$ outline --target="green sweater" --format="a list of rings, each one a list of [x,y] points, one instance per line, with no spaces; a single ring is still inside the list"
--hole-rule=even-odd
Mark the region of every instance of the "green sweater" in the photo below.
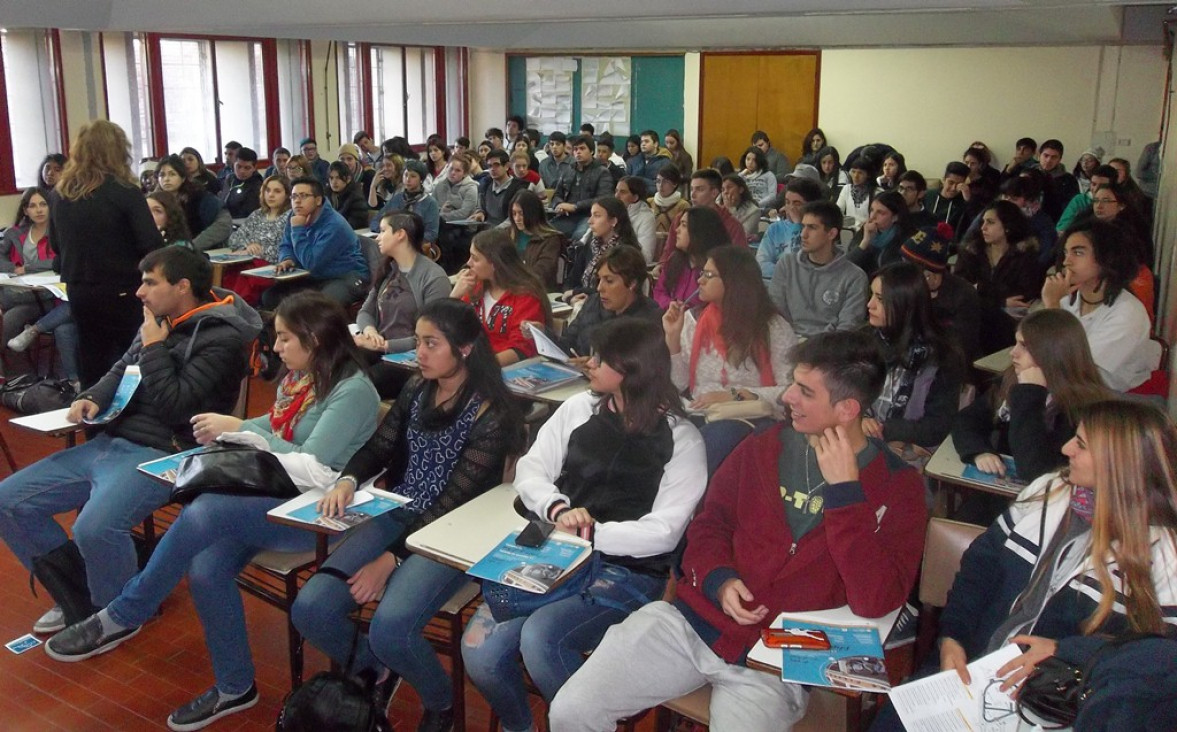
[[[380,400],[375,388],[365,374],[357,372],[338,382],[326,399],[318,400],[309,408],[295,426],[291,443],[272,432],[269,413],[244,422],[240,430],[255,433],[267,439],[271,450],[276,453],[305,453],[313,455],[322,463],[336,470],[341,469],[356,451],[365,444],[376,429]]]

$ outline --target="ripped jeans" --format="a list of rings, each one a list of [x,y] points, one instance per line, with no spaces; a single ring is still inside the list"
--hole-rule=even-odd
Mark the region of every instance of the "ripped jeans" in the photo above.
[[[462,652],[468,675],[499,717],[504,731],[529,730],[533,721],[523,678],[523,665],[549,703],[563,685],[584,663],[584,654],[595,648],[609,627],[624,620],[631,612],[660,597],[665,590],[666,578],[637,573],[623,567],[603,562],[593,583],[582,593],[550,603],[525,616],[497,623],[484,603],[467,624],[462,643]]]

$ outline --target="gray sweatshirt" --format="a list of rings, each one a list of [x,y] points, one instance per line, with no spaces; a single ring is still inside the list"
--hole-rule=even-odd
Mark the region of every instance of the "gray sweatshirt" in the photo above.
[[[389,354],[407,351],[414,347],[415,340],[411,330],[407,333],[393,333],[396,323],[405,321],[396,317],[396,313],[381,313],[381,300],[385,285],[397,272],[397,265],[392,261],[389,273],[371,288],[357,316],[356,324],[361,332],[368,326],[376,328],[387,341],[386,350]],[[409,323],[415,322],[417,314],[431,301],[449,296],[451,288],[448,278],[441,267],[424,255],[418,255],[411,269],[402,273],[412,295],[413,311],[407,319]],[[383,307],[391,307],[392,303],[385,303]],[[403,306],[411,306],[406,302]]]
[[[774,303],[799,337],[806,338],[821,332],[854,329],[865,323],[866,307],[867,277],[863,271],[838,252],[832,261],[824,265],[815,265],[803,250],[797,250],[781,256],[776,265],[768,292]]]

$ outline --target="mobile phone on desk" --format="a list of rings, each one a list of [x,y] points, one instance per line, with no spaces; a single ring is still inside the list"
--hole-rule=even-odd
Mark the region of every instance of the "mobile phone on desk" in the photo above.
[[[515,542],[517,545],[532,548],[538,548],[543,544],[554,529],[556,525],[550,523],[534,520],[532,520],[516,538]]]
[[[785,628],[775,628],[761,630],[762,640],[767,647],[773,649],[784,648],[804,650],[823,651],[830,650],[831,644],[825,632],[817,629]]]

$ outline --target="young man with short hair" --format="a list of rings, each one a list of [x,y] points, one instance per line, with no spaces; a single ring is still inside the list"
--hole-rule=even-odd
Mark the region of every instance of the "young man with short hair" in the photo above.
[[[659,171],[666,165],[671,163],[669,152],[660,146],[660,138],[657,132],[653,130],[644,130],[640,136],[640,153],[629,159],[626,165],[626,174],[643,177],[652,184],[655,180]]]
[[[353,136],[352,143],[357,147],[360,152],[360,161],[364,167],[374,167],[380,156],[380,149],[373,141],[370,134],[364,130],[359,130]]]
[[[203,255],[181,247],[166,247],[149,252],[139,263],[142,283],[135,294],[143,304],[143,323],[127,351],[97,383],[82,391],[71,405],[67,419],[75,424],[109,409],[130,367],[138,368],[141,379],[122,412],[99,433],[79,446],[59,451],[0,482],[0,534],[26,569],[31,570],[35,557],[71,555],[73,546],[53,515],[80,508],[73,525],[74,542],[85,563],[90,600],[100,608],[113,600],[139,568],[129,530],[169,500],[170,488],[138,472],[138,464],[195,446],[190,419],[200,412],[229,413],[236,402],[246,367],[246,348],[262,329],[259,315],[232,292],[211,288],[212,268]],[[37,621],[35,632],[50,633],[65,628],[65,618],[58,607]],[[133,633],[106,640],[116,645]]]
[[[927,181],[918,171],[909,170],[900,175],[897,181],[896,188],[907,204],[912,223],[919,228],[934,226],[937,222],[936,217],[926,210],[924,202],[927,192]]]
[[[1022,171],[1038,167],[1038,162],[1035,158],[1038,148],[1037,142],[1033,138],[1024,137],[1017,140],[1015,144],[1015,154],[1006,165],[1001,174],[1003,179],[1020,175]]]
[[[475,220],[485,221],[493,226],[498,226],[510,218],[510,204],[517,193],[529,187],[525,181],[510,174],[509,157],[504,150],[495,150],[488,155],[485,164],[489,174],[489,180],[480,186],[478,210],[470,217]]]
[[[493,127],[487,129],[485,135],[484,139],[490,142],[492,149],[496,150],[500,149],[504,149],[504,132],[499,128]]]
[[[321,157],[320,157],[316,140],[312,137],[305,137],[300,142],[300,152],[307,160],[310,166],[311,172],[323,185],[327,184],[329,169],[329,163]]]
[[[255,151],[247,147],[242,147],[237,153],[233,167],[234,176],[227,178],[219,196],[226,209],[234,219],[243,219],[260,207],[260,194],[263,178],[256,170],[258,156]]]
[[[828,331],[857,329],[865,322],[866,308],[867,277],[863,271],[845,257],[837,247],[843,219],[840,209],[830,201],[818,201],[805,205],[801,212],[800,248],[784,255],[777,262],[769,289],[770,297],[798,336],[804,338]]]
[[[524,118],[519,115],[512,115],[507,118],[506,123],[506,142],[508,147],[513,150],[515,143],[519,140],[523,138],[523,131],[526,125]]]
[[[224,163],[222,168],[217,174],[217,178],[222,181],[226,180],[234,174],[234,164],[236,160],[238,152],[243,146],[233,139],[225,144],[223,151],[223,157]]]
[[[722,206],[717,202],[722,186],[722,178],[718,172],[711,168],[702,168],[691,174],[689,189],[689,201],[691,206],[707,206],[718,213],[732,245],[741,246],[748,246],[747,237],[743,225]],[[660,263],[664,264],[676,247],[678,224],[683,213],[679,213],[674,219],[668,232],[667,240],[660,257]]]
[[[784,201],[780,211],[780,218],[769,225],[757,248],[756,256],[764,279],[771,280],[775,271],[776,265],[782,255],[800,248],[802,227],[801,222],[802,210],[806,204],[823,199],[826,192],[820,183],[802,177],[791,177],[785,185],[783,197]]]
[[[613,191],[611,174],[593,158],[593,141],[585,136],[579,136],[572,143],[572,150],[575,161],[571,176],[562,177],[553,195],[553,215],[551,225],[574,241],[578,240],[587,232],[589,214],[593,201],[598,198],[611,195]]]
[[[339,212],[325,204],[325,192],[322,184],[309,176],[293,180],[291,197],[292,213],[280,243],[276,271],[281,272],[297,268],[308,270],[310,276],[286,282],[279,282],[263,292],[262,303],[266,309],[274,310],[285,296],[302,289],[315,288],[345,307],[365,297],[370,278],[367,261],[360,247],[356,233]]]
[[[766,132],[758,130],[753,133],[750,144],[758,148],[765,154],[768,170],[773,173],[777,180],[782,182],[792,172],[793,167],[786,155],[782,153],[773,146]]]
[[[1060,217],[1056,225],[1056,231],[1060,234],[1081,214],[1091,211],[1094,193],[1101,188],[1105,187],[1118,180],[1118,172],[1112,165],[1101,165],[1094,170],[1090,177],[1090,186],[1089,191],[1076,194],[1070,201]]]
[[[970,169],[965,163],[954,161],[946,166],[940,189],[928,192],[925,196],[924,207],[937,221],[946,223],[953,228],[954,241],[961,241],[964,234],[963,228],[967,223],[966,212],[969,205],[964,196],[963,192],[970,174]]]
[[[597,140],[596,145],[595,156],[598,162],[609,171],[615,186],[622,178],[626,176],[625,168],[613,161],[614,153],[614,140],[611,135],[607,137],[603,135],[601,139]]]
[[[1064,147],[1061,141],[1052,138],[1042,143],[1039,149],[1039,165],[1046,178],[1046,184],[1043,191],[1042,209],[1052,222],[1058,222],[1065,207],[1080,191],[1079,184],[1074,175],[1067,171],[1062,162]]]
[[[539,172],[545,187],[549,189],[554,189],[558,187],[563,179],[573,175],[572,158],[567,149],[567,138],[564,133],[557,131],[549,135],[547,148],[549,152],[547,157],[539,163]]]
[[[609,630],[588,660],[560,689],[550,707],[551,728],[565,732],[613,731],[617,720],[711,684],[710,719],[712,729],[764,732],[789,729],[805,716],[809,692],[798,684],[782,683],[780,676],[746,667],[746,654],[781,612],[792,609],[832,609],[845,605],[862,617],[879,617],[903,605],[914,583],[922,553],[927,516],[921,477],[879,441],[864,435],[862,417],[881,391],[887,370],[873,336],[860,331],[819,334],[792,349],[793,382],[781,397],[790,414],[789,421],[747,438],[722,464],[710,484],[700,512],[689,526],[676,601],[649,603]]]

